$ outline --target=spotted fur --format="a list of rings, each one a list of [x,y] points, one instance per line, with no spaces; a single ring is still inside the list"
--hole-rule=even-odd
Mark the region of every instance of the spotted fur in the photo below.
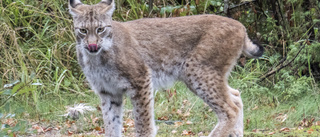
[[[123,95],[127,94],[132,101],[134,107],[133,111],[135,118],[136,137],[153,137],[157,134],[154,119],[154,90],[167,87],[175,81],[183,81],[191,91],[205,101],[216,113],[218,117],[218,123],[209,135],[210,137],[243,136],[243,106],[239,91],[228,86],[228,75],[242,52],[249,57],[257,57],[261,56],[263,52],[263,48],[257,44],[253,44],[247,35],[245,27],[237,21],[224,17],[213,15],[203,15],[162,19],[158,18],[150,19],[142,19],[126,22],[120,22],[112,21],[112,16],[115,5],[114,0],[103,0],[99,3],[94,5],[86,5],[81,3],[80,0],[69,0],[69,10],[73,17],[77,46],[76,45],[78,61],[84,73],[92,88],[101,99],[101,105],[106,134],[109,137],[120,137],[122,126],[122,105]]]

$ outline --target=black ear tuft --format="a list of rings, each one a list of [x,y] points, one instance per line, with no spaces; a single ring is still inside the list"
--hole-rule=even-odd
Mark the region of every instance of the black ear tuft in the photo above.
[[[106,3],[104,4],[111,5],[113,1],[113,0],[102,0],[101,3]]]
[[[69,0],[69,3],[72,8],[78,7],[77,6],[82,4],[80,0]]]
[[[75,5],[74,7],[75,4],[75,1],[73,0],[69,0],[70,7],[71,5],[74,9]]]

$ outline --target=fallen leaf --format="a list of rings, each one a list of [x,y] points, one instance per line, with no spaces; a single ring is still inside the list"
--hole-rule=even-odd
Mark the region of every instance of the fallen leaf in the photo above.
[[[189,135],[189,132],[186,130],[185,129],[182,133],[182,135]]]
[[[62,127],[58,125],[53,129],[58,130],[60,130]]]
[[[300,130],[304,129],[301,125],[300,127],[299,125],[298,130]]]
[[[187,112],[182,116],[186,117],[190,116],[190,112]]]
[[[311,45],[310,41],[308,40],[306,41],[307,45]]]
[[[94,128],[94,130],[99,131],[103,130],[100,128],[102,127],[97,126]]]
[[[191,131],[184,130],[181,135],[193,135],[195,134]]]
[[[105,129],[103,127],[102,130],[97,133],[100,134],[104,134],[105,133]]]
[[[37,130],[38,133],[44,132],[43,128],[42,127],[37,125],[33,125],[32,128],[36,130]]]
[[[162,120],[167,121],[170,119],[166,116],[161,116],[163,117],[158,117],[158,120]]]
[[[311,127],[313,124],[313,120],[314,122],[315,118],[311,118],[309,121],[307,118],[305,118],[301,121],[300,122],[299,126],[307,127]]]
[[[272,135],[276,133],[274,132],[271,132],[267,134]]]
[[[316,118],[312,118],[309,122],[308,120],[309,125],[312,126],[315,119]]]
[[[3,122],[11,127],[14,127],[16,125],[17,121],[15,119],[10,118],[8,119],[5,120],[7,121]]]
[[[182,112],[179,108],[177,111],[177,114],[182,115]]]
[[[187,121],[186,124],[189,125],[194,124],[190,121]]]
[[[44,129],[44,132],[47,132],[53,130],[53,128],[51,127]]]
[[[125,121],[125,125],[127,125],[129,127],[134,127],[134,120],[132,119],[128,119]]]
[[[71,126],[71,124],[70,123],[66,123],[66,125],[69,129]]]
[[[183,100],[183,104],[186,105],[188,103],[189,105],[189,101],[187,100]]]
[[[189,121],[187,121],[186,124],[189,125],[193,124],[193,122]]]
[[[208,114],[204,114],[204,119],[208,119],[210,116]]]
[[[68,130],[68,135],[70,136],[74,133]]]
[[[311,127],[307,132],[310,134],[314,131]]]
[[[178,132],[176,130],[172,130],[171,133],[174,134]]]
[[[178,127],[182,125],[183,125],[183,123],[179,121],[175,122],[174,123],[174,127]]]
[[[285,127],[283,128],[281,128],[280,131],[283,132],[284,131],[285,132],[289,132],[291,130],[289,128]]]
[[[100,105],[96,106],[96,109],[99,111],[101,111],[101,107],[99,106]]]
[[[258,129],[253,129],[252,132],[258,132],[260,130]]]
[[[276,120],[280,121],[282,124],[288,117],[288,115],[286,114],[282,115],[281,112],[277,118],[276,116]]]
[[[100,119],[97,117],[93,117],[93,115],[91,115],[91,119],[93,124],[98,123],[96,122]]]
[[[247,125],[249,125],[251,120],[252,119],[247,119],[246,121]]]
[[[258,109],[258,107],[255,103],[255,107],[251,109],[254,110]]]

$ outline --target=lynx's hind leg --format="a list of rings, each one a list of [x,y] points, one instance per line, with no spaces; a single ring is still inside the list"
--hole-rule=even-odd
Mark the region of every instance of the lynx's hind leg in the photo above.
[[[240,92],[238,90],[234,89],[229,86],[228,85],[228,89],[231,94],[235,96],[240,96]]]
[[[228,86],[229,90],[231,94],[230,96],[231,96],[233,102],[238,106],[240,111],[239,113],[237,122],[232,132],[235,136],[243,136],[243,105],[242,100],[240,94],[241,93],[237,90],[233,89],[232,88]]]
[[[235,103],[239,103],[239,98],[236,98],[237,92],[235,91],[231,91],[228,85],[225,77],[225,73],[223,71],[210,66],[206,66],[202,64],[195,62],[186,62],[184,69],[183,75],[183,80],[192,92],[193,92],[205,101],[216,113],[218,118],[218,122],[214,129],[211,132],[209,136],[214,137],[241,136],[241,133],[234,133],[234,129],[238,122],[242,108]]]
[[[108,137],[121,137],[122,125],[122,95],[113,95],[108,93],[104,91],[103,91],[99,93],[99,94],[101,101],[101,108],[103,116],[103,120],[105,125],[105,136]]]

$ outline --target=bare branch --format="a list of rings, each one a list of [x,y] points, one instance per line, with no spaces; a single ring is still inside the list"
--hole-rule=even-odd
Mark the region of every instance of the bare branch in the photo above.
[[[307,42],[305,42],[302,47],[301,47],[297,53],[293,58],[294,59],[292,59],[286,63],[281,63],[274,69],[273,69],[267,73],[260,77],[259,83],[260,82],[261,82],[270,76],[274,74],[284,68],[291,64],[297,57],[300,53],[302,50],[303,49],[305,48]],[[281,62],[283,62],[287,59],[283,59],[285,60],[281,60]]]

